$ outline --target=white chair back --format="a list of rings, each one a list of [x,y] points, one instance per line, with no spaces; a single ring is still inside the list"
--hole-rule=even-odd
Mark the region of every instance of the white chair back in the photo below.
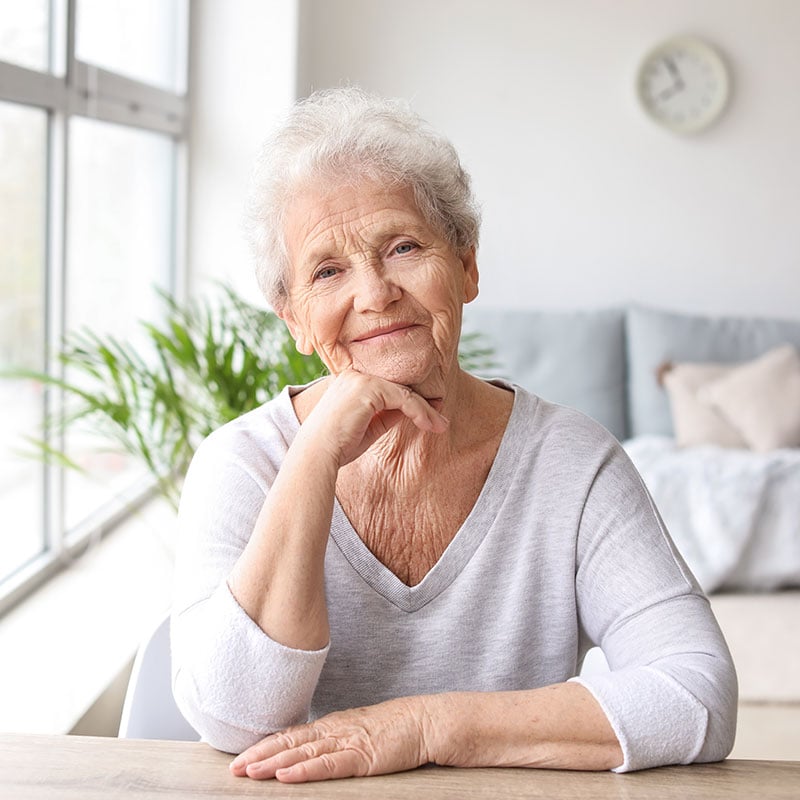
[[[124,703],[118,738],[155,739],[197,741],[201,738],[182,715],[175,702],[171,686],[170,641],[170,621],[168,616],[161,620],[137,651]]]

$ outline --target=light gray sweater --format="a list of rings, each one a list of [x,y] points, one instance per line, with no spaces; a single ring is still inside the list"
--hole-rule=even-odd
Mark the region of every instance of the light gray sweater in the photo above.
[[[620,772],[665,764],[721,760],[733,746],[738,688],[729,652],[705,597],[674,547],[641,480],[617,441],[590,418],[515,388],[515,403],[500,448],[476,505],[441,558],[420,584],[409,588],[369,552],[336,502],[325,561],[326,591],[331,629],[330,646],[320,651],[297,651],[273,641],[239,608],[225,581],[248,540],[263,502],[299,425],[288,391],[213,433],[199,448],[187,476],[181,504],[176,590],[172,622],[173,682],[178,706],[204,739],[218,749],[237,753],[268,733],[339,709],[371,704],[399,696],[460,690],[481,691],[529,689],[573,679],[587,687],[607,714],[625,753]],[[603,647],[611,672],[575,679],[586,651],[593,643]]]

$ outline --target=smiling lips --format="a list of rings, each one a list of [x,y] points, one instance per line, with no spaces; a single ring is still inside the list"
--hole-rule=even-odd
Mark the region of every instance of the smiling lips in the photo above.
[[[385,339],[391,335],[407,331],[417,326],[413,323],[398,323],[386,326],[372,330],[351,340],[356,343],[362,343]]]

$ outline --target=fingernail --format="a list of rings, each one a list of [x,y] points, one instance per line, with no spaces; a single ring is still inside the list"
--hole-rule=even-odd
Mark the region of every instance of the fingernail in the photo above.
[[[246,760],[243,756],[239,755],[229,765],[231,769],[240,768],[246,764]]]
[[[275,774],[275,778],[280,781],[284,781],[287,779],[291,779],[295,772],[294,767],[287,767],[276,770]]]

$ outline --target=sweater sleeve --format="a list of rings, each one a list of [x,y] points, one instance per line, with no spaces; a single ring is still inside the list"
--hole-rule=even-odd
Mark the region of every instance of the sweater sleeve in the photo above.
[[[644,484],[622,448],[614,444],[595,476],[582,512],[578,541],[576,587],[580,622],[589,638],[603,649],[611,672],[572,679],[584,685],[600,703],[617,735],[625,760],[615,771],[624,772],[668,764],[719,761],[728,755],[734,743],[737,705],[737,682],[731,656],[708,602],[672,542]]]
[[[222,751],[239,753],[271,732],[308,720],[311,701],[328,649],[305,651],[288,648],[271,639],[240,607],[227,586],[227,576],[246,545],[277,467],[270,467],[266,453],[250,453],[248,440],[232,444],[225,433],[221,437],[215,434],[200,446],[187,474],[181,498],[174,598],[171,627],[173,693],[180,710],[205,742]]]

